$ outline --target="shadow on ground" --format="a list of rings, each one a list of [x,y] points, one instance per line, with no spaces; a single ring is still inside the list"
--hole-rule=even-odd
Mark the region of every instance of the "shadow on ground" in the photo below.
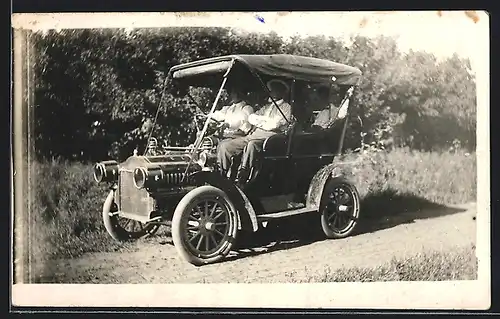
[[[412,223],[416,220],[435,218],[465,211],[466,210],[438,204],[410,194],[398,194],[394,191],[388,189],[387,191],[365,197],[361,203],[360,219],[356,230],[353,236],[374,232],[404,224]],[[309,214],[308,215],[296,216],[285,219],[279,220],[261,229],[256,233],[240,233],[234,255],[227,259],[236,259],[298,247],[310,244],[314,242],[325,240],[319,222],[319,215]]]
[[[361,213],[362,219],[357,230],[357,234],[373,232],[397,226],[403,224],[413,223],[415,220],[419,220],[440,217],[466,211],[464,209],[448,206],[432,202],[423,198],[408,194],[398,194],[392,190],[387,191],[365,197],[362,201],[361,206]]]

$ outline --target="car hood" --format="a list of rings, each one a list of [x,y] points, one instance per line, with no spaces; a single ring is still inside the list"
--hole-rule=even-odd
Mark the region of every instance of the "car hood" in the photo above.
[[[136,168],[141,167],[145,167],[156,166],[160,167],[164,170],[170,170],[168,169],[176,170],[180,167],[185,167],[190,162],[191,156],[188,154],[168,154],[170,155],[152,156],[139,156],[135,155],[131,156],[126,160],[119,165],[120,169],[131,170],[133,171]],[[194,170],[196,168],[197,164],[193,162],[191,166]]]

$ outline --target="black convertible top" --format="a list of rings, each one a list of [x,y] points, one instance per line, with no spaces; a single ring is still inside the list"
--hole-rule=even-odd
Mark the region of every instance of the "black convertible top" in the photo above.
[[[344,64],[317,58],[284,54],[273,54],[271,55],[230,55],[204,59],[187,63],[180,64],[171,68],[170,72],[174,79],[186,78],[204,74],[210,74],[225,73],[231,65],[232,61],[244,64],[254,72],[266,75],[313,82],[333,82],[340,85],[357,85],[361,77],[362,73],[358,68]]]

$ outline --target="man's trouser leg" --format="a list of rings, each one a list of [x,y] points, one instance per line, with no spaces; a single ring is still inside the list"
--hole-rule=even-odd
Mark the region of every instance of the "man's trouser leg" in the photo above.
[[[248,142],[245,151],[242,157],[241,166],[241,168],[250,169],[255,166],[256,162],[258,159],[259,154],[262,152],[263,146],[265,139],[253,139]]]
[[[219,143],[217,150],[217,160],[223,174],[227,174],[230,168],[231,162],[231,156],[242,154],[243,150],[247,144],[247,140],[244,136],[239,138],[231,139],[224,140]]]
[[[243,153],[239,171],[238,173],[237,180],[240,183],[244,183],[248,180],[252,168],[256,168],[256,164],[263,149],[263,145],[266,139],[276,133],[271,132],[263,131],[248,136],[248,142],[245,148]]]

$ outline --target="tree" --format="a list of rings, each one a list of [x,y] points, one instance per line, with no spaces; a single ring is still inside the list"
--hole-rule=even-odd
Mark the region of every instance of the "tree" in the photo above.
[[[233,54],[262,54],[285,53],[317,57],[348,64],[360,68],[363,73],[362,80],[353,97],[354,117],[362,117],[365,142],[380,146],[410,146],[426,150],[447,148],[456,137],[469,149],[475,148],[475,83],[468,61],[455,56],[438,62],[433,55],[423,52],[411,52],[405,55],[401,54],[394,39],[382,36],[374,39],[358,36],[353,38],[347,43],[332,37],[316,36],[304,38],[294,37],[285,42],[278,34],[243,33],[229,28],[163,28],[126,31],[119,29],[85,30],[65,30],[61,32],[35,33],[32,38],[35,49],[35,149],[39,157],[59,156],[70,159],[95,161],[111,156],[122,159],[130,155],[135,148],[143,148],[157,113],[158,117],[154,127],[154,134],[172,145],[186,144],[193,140],[195,130],[191,118],[196,109],[189,99],[175,94],[175,90],[164,90],[173,86],[165,81],[169,69],[176,64],[214,56]],[[204,105],[209,105],[216,93],[209,89],[192,89],[190,93]],[[346,145],[358,145],[360,130],[348,130]]]

